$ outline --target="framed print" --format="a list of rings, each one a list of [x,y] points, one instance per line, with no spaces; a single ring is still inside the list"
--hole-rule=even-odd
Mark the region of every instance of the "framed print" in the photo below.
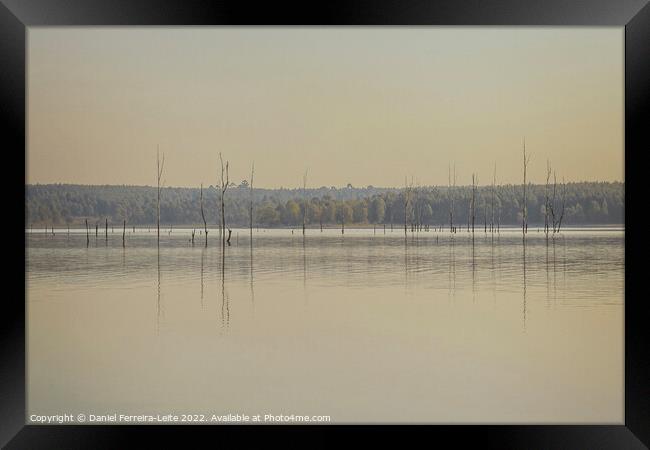
[[[650,441],[646,307],[640,281],[643,266],[638,217],[640,154],[647,148],[648,54],[650,10],[645,1],[609,2],[345,2],[308,9],[303,6],[162,1],[135,3],[2,0],[2,111],[10,173],[20,179],[7,183],[12,193],[23,182],[23,201],[12,195],[24,226],[6,232],[17,258],[24,257],[24,283],[6,299],[6,326],[3,332],[2,443],[8,448],[119,447],[142,433],[209,433],[237,443],[250,432],[348,431],[353,424],[377,437],[403,428],[376,425],[428,425],[408,429],[469,444],[478,441],[495,448],[644,448]]]

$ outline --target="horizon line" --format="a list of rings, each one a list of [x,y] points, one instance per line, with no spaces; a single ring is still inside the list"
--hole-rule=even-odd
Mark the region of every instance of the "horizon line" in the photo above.
[[[25,187],[34,186],[55,186],[59,185],[72,186],[95,187],[129,187],[156,188],[156,185],[136,184],[108,184],[104,183],[94,184],[63,182],[49,182],[45,183],[38,182],[34,183],[25,183]],[[349,182],[350,186],[346,185],[338,186],[333,185],[329,186],[324,185],[316,187],[307,187],[306,190],[335,189],[402,189],[406,186],[374,186],[376,185],[356,186]],[[566,180],[565,184],[593,184],[597,183],[618,184],[625,184],[625,180],[614,180],[610,181],[600,180],[584,180],[576,181]],[[428,187],[442,188],[453,187],[471,187],[471,184],[459,184],[450,186],[447,184],[420,184],[414,185],[412,184],[408,186],[425,188]],[[253,187],[253,190],[303,190],[304,188],[300,186],[290,187],[282,186],[276,187]],[[200,189],[200,183],[195,186],[160,186],[164,189]],[[494,187],[505,186],[522,186],[524,183],[497,183]],[[527,185],[535,186],[536,185],[543,186],[547,183],[540,183],[528,182]],[[492,184],[477,184],[476,187],[492,187]],[[217,187],[217,183],[208,185],[207,189]],[[239,184],[231,182],[235,187],[239,187],[241,183]],[[556,183],[562,185],[561,180]],[[549,183],[550,187],[554,183]]]

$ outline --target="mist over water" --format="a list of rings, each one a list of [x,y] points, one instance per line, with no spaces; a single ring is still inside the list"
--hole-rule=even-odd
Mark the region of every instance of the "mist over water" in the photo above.
[[[87,245],[85,230],[27,233],[26,263],[28,332],[28,412],[46,414],[64,411],[92,413],[167,413],[328,414],[334,422],[522,422],[621,423],[623,419],[623,368],[624,230],[612,228],[568,229],[550,238],[530,227],[524,244],[520,229],[502,229],[500,233],[431,231],[416,233],[378,229],[308,229],[304,237],[301,229],[254,229],[252,247],[248,229],[233,229],[230,245],[222,249],[217,230],[210,230],[207,247],[198,229],[192,246],[190,229],[161,230],[160,248],[154,230],[127,230],[124,248],[121,231],[92,233]]]

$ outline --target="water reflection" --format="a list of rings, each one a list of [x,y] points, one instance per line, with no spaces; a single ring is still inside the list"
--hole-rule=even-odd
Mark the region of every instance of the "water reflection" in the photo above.
[[[471,259],[472,281],[472,299],[474,303],[476,300],[476,267],[475,248],[475,244],[474,237],[472,234],[471,239]]]
[[[206,247],[203,247],[201,251],[201,266],[200,279],[201,283],[200,290],[200,298],[201,308],[204,309],[204,271],[206,252]]]
[[[227,294],[225,276],[226,278],[226,273],[225,266],[226,262],[225,253],[226,247],[222,242],[221,251],[221,322],[222,330],[228,330],[230,325],[230,309],[229,298]]]
[[[306,237],[303,231],[302,244],[302,257],[303,279],[303,287],[305,291],[305,295],[306,293],[306,289],[307,283],[306,285],[307,275],[307,268],[306,247]]]
[[[144,230],[129,234],[129,250],[122,246],[119,232],[104,245],[86,247],[86,229],[60,233],[28,232],[26,253],[30,409],[125,410],[143,403],[170,410],[177,408],[237,410],[247,406],[255,414],[271,406],[313,414],[332,414],[333,420],[389,420],[395,409],[413,412],[412,422],[456,418],[479,421],[485,417],[467,417],[467,411],[501,403],[506,411],[525,411],[533,403],[539,415],[529,420],[554,419],[560,410],[574,420],[597,411],[600,422],[616,419],[602,413],[621,407],[622,378],[624,259],[624,233],[620,230],[570,230],[548,241],[533,232],[522,241],[521,232],[502,230],[494,236],[423,232],[405,247],[401,228],[380,238],[371,230],[326,230],[302,238],[285,230],[260,230],[247,245],[188,246],[191,230],[178,229],[162,236],[158,247],[155,233]],[[499,418],[512,422],[523,418],[505,413]]]
[[[621,303],[624,269],[623,232],[569,232],[547,239],[530,235],[524,240],[506,232],[483,238],[422,233],[413,245],[403,246],[403,236],[388,234],[380,239],[373,236],[372,231],[350,229],[345,235],[325,231],[314,236],[305,237],[271,231],[250,241],[248,246],[191,247],[186,244],[192,230],[185,236],[176,230],[169,239],[161,239],[160,245],[145,231],[131,235],[128,256],[118,239],[108,240],[107,245],[85,247],[86,230],[55,235],[34,233],[28,235],[26,271],[29,281],[55,279],[59,289],[97,286],[120,279],[120,284],[126,287],[146,281],[152,268],[155,277],[161,278],[163,258],[170,282],[181,283],[185,278],[200,282],[200,304],[205,307],[205,292],[212,267],[218,267],[223,285],[224,324],[227,318],[226,303],[228,284],[246,280],[251,304],[255,302],[257,283],[273,280],[289,283],[294,273],[301,281],[303,297],[324,286],[341,284],[352,287],[389,286],[397,284],[427,289],[438,289],[446,284],[450,298],[467,289],[479,300],[488,280],[492,296],[515,291],[517,285],[521,285],[522,314],[527,322],[531,298],[545,300],[547,307],[558,305],[592,307],[599,304]],[[211,255],[219,255],[219,263],[211,266]],[[403,271],[396,262],[402,259]],[[201,248],[201,256],[194,253]]]
[[[250,236],[250,284],[251,304],[254,312],[255,301],[254,284],[254,277],[253,254],[253,238],[252,229],[251,227]]]
[[[527,291],[526,274],[526,249],[527,245],[526,240],[526,235],[524,234],[522,239],[523,245],[522,244],[523,252],[523,260],[522,264],[523,276],[523,306],[522,310],[523,320],[523,326],[524,332],[526,329],[526,295]]]
[[[156,321],[156,334],[159,334],[160,329],[161,307],[161,275],[160,254],[160,250],[158,246],[157,257],[157,286]]]

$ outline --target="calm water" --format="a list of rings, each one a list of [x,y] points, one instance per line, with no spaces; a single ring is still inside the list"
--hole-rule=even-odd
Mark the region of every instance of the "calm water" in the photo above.
[[[57,231],[55,236],[36,231],[27,234],[28,414],[271,414],[330,415],[332,422],[470,422],[623,423],[624,402],[624,231],[620,229],[569,229],[547,243],[542,232],[529,231],[524,251],[520,230],[502,230],[499,235],[476,233],[473,244],[469,233],[421,232],[405,244],[403,230],[371,230],[308,230],[304,240],[300,230],[255,230],[252,251],[248,230],[233,230],[232,245],[222,254],[216,229],[211,232],[207,249],[198,233],[194,247],[189,242],[190,230],[164,231],[158,251],[154,232],[128,231],[123,249],[121,232],[93,235],[87,248],[85,232]]]

